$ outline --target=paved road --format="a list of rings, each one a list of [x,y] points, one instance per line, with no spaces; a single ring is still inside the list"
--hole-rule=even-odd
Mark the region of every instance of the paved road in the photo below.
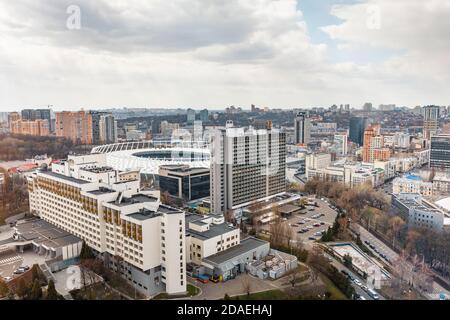
[[[359,226],[360,237],[362,241],[369,241],[380,253],[384,253],[393,264],[395,264],[395,261],[399,258],[399,254],[398,254],[378,238],[363,227]],[[433,280],[432,286],[433,284],[433,289],[432,293],[426,293],[425,295],[428,299],[437,300],[439,299],[439,295],[442,293],[446,294],[447,300],[450,296],[450,292],[444,288],[434,281]],[[405,279],[409,279],[412,283],[414,278],[413,276],[413,272],[406,271]],[[413,265],[407,262],[407,264],[411,270]],[[370,248],[368,248],[372,250],[375,255],[378,255]]]
[[[366,281],[357,274],[353,272],[342,264],[341,262],[337,260],[333,257],[327,254],[326,256],[332,260],[330,263],[340,271],[344,270],[349,274],[355,279],[358,279],[362,284],[367,286],[367,285]],[[353,282],[352,281],[352,286],[353,286],[357,294],[364,297],[367,300],[374,300],[373,298],[368,295],[366,291],[365,291],[359,286]],[[387,300],[378,292],[377,292],[379,296],[379,300]]]

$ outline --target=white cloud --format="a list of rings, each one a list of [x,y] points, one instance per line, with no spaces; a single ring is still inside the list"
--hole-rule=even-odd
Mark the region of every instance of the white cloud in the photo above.
[[[96,0],[78,0],[76,4],[81,7],[81,30],[66,29],[66,8],[74,2],[70,0],[15,0],[0,3],[0,106],[13,108],[51,104],[61,108],[121,106],[217,106],[258,104],[266,106],[293,106],[341,103],[352,103],[358,106],[368,99],[376,102],[427,103],[426,99],[449,100],[449,93],[441,89],[443,79],[449,75],[442,66],[449,66],[449,27],[445,28],[449,18],[447,1],[431,1],[425,6],[414,0],[398,0],[408,7],[408,13],[403,12],[390,1],[372,0],[366,2],[381,8],[381,30],[366,29],[365,13],[367,8],[364,4],[344,5],[335,8],[333,13],[342,19],[344,23],[324,28],[345,52],[363,46],[393,49],[400,53],[381,63],[362,65],[352,61],[338,64],[329,63],[330,53],[326,44],[313,44],[308,34],[306,24],[295,0],[221,0],[213,1],[191,0]],[[432,61],[423,61],[428,50]],[[415,80],[419,73],[424,81]]]

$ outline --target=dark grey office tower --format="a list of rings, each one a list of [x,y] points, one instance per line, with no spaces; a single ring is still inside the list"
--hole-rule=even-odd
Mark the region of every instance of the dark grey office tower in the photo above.
[[[97,145],[105,143],[115,143],[117,140],[117,124],[114,117],[111,113],[95,111],[91,111],[92,119],[92,128],[93,144]]]
[[[97,145],[100,144],[101,144],[100,137],[100,117],[107,113],[103,112],[91,111],[92,119],[92,126],[93,144]]]
[[[55,128],[54,122],[52,121],[51,114],[51,110],[49,109],[25,109],[21,111],[21,116],[22,120],[27,120],[31,121],[40,120],[47,120],[49,124],[49,126],[50,132],[54,132]]]
[[[363,143],[364,131],[367,125],[367,119],[363,117],[353,117],[350,119],[349,132],[349,140],[361,146]]]
[[[430,160],[429,164],[431,168],[446,170],[450,169],[450,134],[440,134],[431,137],[431,141]]]
[[[204,123],[208,122],[209,120],[209,111],[206,109],[200,111],[200,120]]]

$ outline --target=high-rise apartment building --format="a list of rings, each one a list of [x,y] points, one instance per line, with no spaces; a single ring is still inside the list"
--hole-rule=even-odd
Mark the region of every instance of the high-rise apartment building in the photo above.
[[[380,125],[371,125],[364,131],[363,154],[363,162],[368,162],[372,163],[376,160],[388,160],[390,156],[390,149],[384,147],[384,137],[380,133],[380,129],[381,129]]]
[[[350,119],[349,132],[349,140],[361,146],[363,145],[363,141],[364,131],[367,125],[367,119],[363,117],[353,117]]]
[[[50,132],[54,132],[55,128],[54,127],[54,122],[52,118],[52,111],[49,109],[25,109],[21,111],[21,116],[22,120],[27,120],[31,121],[40,120],[47,120],[49,125],[49,128]]]
[[[334,141],[338,155],[343,156],[347,154],[348,150],[348,135],[344,134],[335,134],[334,137]]]
[[[10,132],[14,134],[26,135],[37,136],[48,136],[50,133],[49,124],[47,120],[37,119],[39,120],[18,120],[10,122]]]
[[[373,107],[372,103],[367,102],[367,104],[366,102],[363,106],[363,110],[369,112],[371,112],[373,108]]]
[[[186,292],[185,212],[160,204],[159,198],[140,192],[140,175],[138,171],[118,171],[104,165],[104,155],[95,154],[83,156],[69,156],[68,160],[52,164],[51,171],[37,171],[28,177],[31,212],[42,219],[84,240],[109,267],[123,276],[138,290],[149,296],[162,292],[173,294]]]
[[[424,122],[423,129],[423,134],[425,139],[430,139],[432,135],[436,134],[439,128],[439,124],[440,108],[439,106],[425,106],[423,109]]]
[[[431,142],[430,161],[429,163],[430,167],[439,169],[446,170],[450,169],[450,134],[441,134],[439,135],[435,135],[431,137]]]
[[[202,109],[204,110],[201,110],[199,115],[200,117],[200,122],[201,120],[204,124],[205,123],[209,121],[209,111],[206,109]]]
[[[70,112],[65,111],[61,112],[56,112],[56,135],[60,137],[64,137],[71,140],[75,143],[87,144],[89,145],[93,143],[93,127],[92,114],[86,111]]]
[[[163,120],[160,124],[160,132],[163,137],[167,138],[171,138],[175,131],[179,129],[179,124],[177,123],[168,123],[170,122]]]
[[[228,122],[226,128],[214,130],[211,136],[211,205],[213,213],[224,213],[230,210],[235,210],[242,207],[271,197],[286,191],[286,137],[284,133],[274,129],[270,130],[256,130],[252,127],[246,128],[234,128],[232,122]]]
[[[196,111],[192,109],[188,109],[187,112],[187,123],[189,124],[193,124],[196,118]]]
[[[16,121],[21,120],[21,117],[19,113],[17,112],[10,112],[8,115],[8,126],[11,130],[11,126],[12,122]]]
[[[106,115],[102,115],[100,118],[99,128],[100,136],[100,142],[103,143],[113,143],[117,142],[117,122],[112,114],[108,114]]]
[[[295,120],[295,143],[297,144],[301,144],[305,145],[309,143],[310,139],[311,123],[309,118],[307,112],[299,112],[296,116],[294,122]]]

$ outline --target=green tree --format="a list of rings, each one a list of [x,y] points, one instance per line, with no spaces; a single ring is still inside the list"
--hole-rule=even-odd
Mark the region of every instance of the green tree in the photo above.
[[[352,268],[352,258],[349,254],[345,254],[347,255],[344,255],[343,259],[344,261],[344,265],[348,268]]]
[[[56,290],[55,285],[53,281],[54,280],[50,280],[48,285],[46,299],[49,300],[57,300],[58,298],[58,294]]]
[[[42,289],[40,283],[38,279],[37,279],[35,280],[34,280],[30,296],[31,300],[40,300],[42,297]]]

